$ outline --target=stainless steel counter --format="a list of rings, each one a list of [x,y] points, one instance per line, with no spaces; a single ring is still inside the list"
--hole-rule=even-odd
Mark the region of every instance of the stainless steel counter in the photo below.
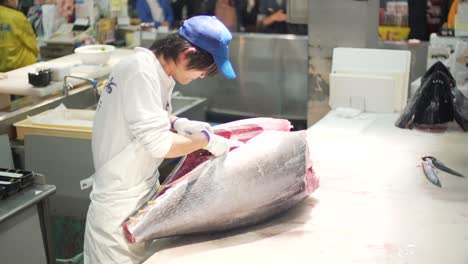
[[[219,74],[212,78],[206,78],[195,81],[186,86],[177,85],[176,90],[187,96],[195,96],[208,98],[208,112],[229,115],[250,117],[257,116],[280,117],[295,120],[307,120],[308,82],[308,61],[307,36],[271,34],[243,33],[233,34],[233,39],[230,45],[230,58],[237,75],[235,80],[229,80]]]
[[[55,193],[56,187],[52,185],[34,185],[0,201],[0,246],[0,257],[2,262],[7,261],[10,263],[54,263],[55,259],[51,245],[52,240],[48,207],[48,197]]]
[[[68,96],[64,96],[59,94],[51,95],[50,97],[42,98],[37,102],[28,103],[27,105],[18,107],[0,117],[0,134],[8,134],[9,138],[13,140],[16,138],[16,131],[13,124],[26,118],[29,116],[35,115],[58,106],[62,103],[68,108],[79,109],[84,109],[97,103],[97,99],[93,90],[90,85],[85,85],[81,87],[71,90]],[[33,100],[30,98],[25,96],[24,101]]]
[[[34,185],[34,186],[21,191],[3,200],[0,200],[0,223],[4,221],[13,216],[22,210],[38,203],[42,200],[55,193],[56,187],[52,185]]]

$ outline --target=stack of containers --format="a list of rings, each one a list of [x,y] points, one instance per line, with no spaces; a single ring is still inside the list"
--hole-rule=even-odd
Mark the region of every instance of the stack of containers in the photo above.
[[[408,92],[409,74],[411,62],[411,51],[403,50],[367,49],[338,47],[333,49],[332,69],[330,75],[330,93],[329,104],[332,109],[336,109],[341,107],[352,108],[367,112],[382,113],[388,113],[399,112],[405,107],[408,97]]]
[[[407,2],[401,1],[390,1],[386,3],[386,8],[384,18],[385,24],[391,26],[404,27],[408,26],[408,6]]]
[[[387,1],[385,9],[381,9],[379,15],[379,40],[389,40],[393,41],[404,40],[408,37],[410,30],[408,26],[408,5],[406,1]]]

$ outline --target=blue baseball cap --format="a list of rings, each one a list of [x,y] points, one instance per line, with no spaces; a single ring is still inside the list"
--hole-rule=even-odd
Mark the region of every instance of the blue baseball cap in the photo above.
[[[193,44],[209,52],[213,57],[218,69],[226,78],[231,79],[237,78],[229,59],[229,45],[232,39],[232,35],[223,23],[214,16],[194,16],[189,19],[184,21],[182,26],[180,27],[179,32],[183,37]]]

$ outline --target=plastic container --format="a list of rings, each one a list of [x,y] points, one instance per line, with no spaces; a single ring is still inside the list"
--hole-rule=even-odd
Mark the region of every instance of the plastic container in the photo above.
[[[36,64],[36,71],[39,71],[47,69],[50,70],[51,74],[52,81],[63,81],[65,76],[71,74],[71,70],[72,66],[71,64],[66,64],[41,62],[41,63]]]
[[[402,41],[407,39],[409,35],[410,31],[410,28],[408,27],[387,26],[379,26],[378,28],[379,38],[380,40],[391,41]]]
[[[5,188],[6,195],[9,196],[13,195],[14,194],[20,190],[20,180],[16,179],[1,179],[0,177],[0,186]]]
[[[56,264],[80,264],[84,263],[83,251],[84,239],[85,224],[85,220],[75,219],[71,217],[53,215],[54,231],[54,240],[56,260]]]
[[[37,72],[28,73],[28,82],[35,87],[44,87],[48,85],[49,85],[52,80],[52,74],[50,69],[44,69]]]
[[[30,171],[19,170],[17,169],[12,169],[0,168],[0,179],[1,181],[5,181],[18,180],[20,183],[19,187],[22,189],[32,185],[34,182],[34,173]]]
[[[368,111],[371,104],[376,112],[400,112],[406,104],[407,100],[411,55],[410,51],[378,49],[342,48],[334,48],[333,53],[332,70],[330,76],[330,104],[334,109],[340,107],[353,107],[364,111]]]
[[[88,45],[86,46],[82,46],[74,50],[75,54],[77,54],[80,58],[83,64],[100,64],[98,65],[106,64],[109,60],[112,54],[115,49],[115,47],[110,45]]]

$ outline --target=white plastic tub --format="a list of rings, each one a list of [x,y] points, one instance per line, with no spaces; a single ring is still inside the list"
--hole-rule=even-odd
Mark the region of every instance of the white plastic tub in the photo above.
[[[88,46],[83,46],[75,49],[74,52],[79,55],[80,58],[83,64],[100,64],[98,65],[106,64],[109,60],[112,54],[115,49],[115,47],[110,45],[86,45]]]

